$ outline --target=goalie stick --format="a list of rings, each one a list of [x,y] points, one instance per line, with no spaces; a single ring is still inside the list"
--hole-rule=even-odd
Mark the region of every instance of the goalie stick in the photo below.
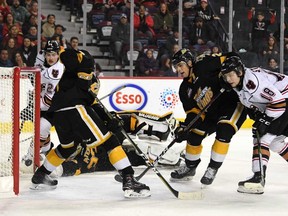
[[[201,191],[187,192],[181,192],[174,189],[167,181],[158,170],[154,165],[155,164],[151,163],[147,157],[141,150],[137,145],[126,132],[122,126],[121,131],[123,134],[127,139],[135,148],[143,159],[147,165],[148,167],[152,168],[152,169],[155,173],[162,181],[168,188],[176,198],[183,199],[193,199],[197,200],[199,199],[203,199],[203,194]],[[109,118],[112,119],[113,117],[112,115],[106,108],[94,93],[90,91],[90,92],[94,97],[98,103],[103,109]]]
[[[211,100],[195,117],[185,128],[184,131],[186,132],[191,129],[191,128],[194,124],[200,117],[212,104],[225,90],[223,87],[218,94],[213,98]],[[176,139],[173,139],[169,144],[157,157],[153,162],[153,163],[151,164],[156,165],[158,162],[166,153],[176,142]],[[135,178],[137,181],[141,179],[148,171],[151,167],[152,166],[147,166],[145,170],[137,176]],[[115,180],[119,182],[122,182],[122,177],[118,174],[117,173],[114,177]]]

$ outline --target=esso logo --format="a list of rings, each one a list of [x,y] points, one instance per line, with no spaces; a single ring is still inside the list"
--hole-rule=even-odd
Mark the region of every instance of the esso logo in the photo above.
[[[125,88],[119,91],[118,91],[109,97],[109,101],[112,107],[115,111],[132,110],[140,110],[144,108],[146,106],[147,102],[147,95],[143,88],[137,85],[133,84],[127,84]]]

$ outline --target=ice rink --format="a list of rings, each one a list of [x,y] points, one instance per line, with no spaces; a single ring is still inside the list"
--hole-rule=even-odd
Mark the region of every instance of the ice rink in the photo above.
[[[146,216],[150,215],[157,216],[219,216],[251,216],[281,216],[279,215],[287,216],[288,196],[288,180],[287,163],[279,156],[272,152],[267,172],[265,192],[263,195],[255,195],[241,194],[236,191],[237,187],[238,181],[243,180],[252,175],[251,169],[252,139],[249,129],[241,129],[232,140],[229,152],[223,165],[219,171],[215,180],[212,185],[203,189],[204,197],[202,200],[180,200],[176,199],[155,173],[151,170],[145,175],[141,181],[149,185],[151,189],[152,197],[144,199],[130,199],[124,198],[120,183],[116,182],[114,179],[115,172],[98,172],[91,174],[84,174],[72,177],[65,177],[59,178],[59,184],[56,190],[48,191],[31,191],[29,188],[31,176],[26,176],[22,178],[20,188],[21,191],[19,196],[15,196],[7,193],[0,193],[0,215],[11,216],[71,216],[75,215],[80,216],[84,215],[89,216],[93,215],[102,216]],[[210,149],[215,135],[205,139],[202,157],[202,161],[199,166],[193,181],[186,183],[170,183],[174,188],[181,191],[197,191],[201,190],[200,180],[208,164],[210,155]],[[159,167],[161,173],[168,181],[171,169]],[[143,168],[135,168],[136,175],[140,173],[143,169]]]

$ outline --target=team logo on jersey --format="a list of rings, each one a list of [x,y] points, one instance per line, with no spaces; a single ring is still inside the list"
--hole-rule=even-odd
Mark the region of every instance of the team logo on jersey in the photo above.
[[[114,110],[118,111],[129,110],[141,110],[146,106],[148,99],[148,97],[146,91],[141,87],[137,85],[133,84],[126,84],[124,89],[121,90],[110,96],[109,99],[110,104]],[[116,87],[115,89],[119,88],[120,87]]]
[[[55,78],[57,78],[59,74],[59,71],[55,69],[53,69],[52,72],[52,76]]]

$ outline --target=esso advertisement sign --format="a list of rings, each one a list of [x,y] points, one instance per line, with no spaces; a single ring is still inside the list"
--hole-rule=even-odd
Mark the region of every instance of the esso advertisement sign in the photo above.
[[[115,111],[132,110],[141,110],[146,106],[147,102],[148,99],[147,94],[144,89],[137,85],[133,84],[127,84],[125,88],[117,92],[109,97],[109,100],[110,104]]]

